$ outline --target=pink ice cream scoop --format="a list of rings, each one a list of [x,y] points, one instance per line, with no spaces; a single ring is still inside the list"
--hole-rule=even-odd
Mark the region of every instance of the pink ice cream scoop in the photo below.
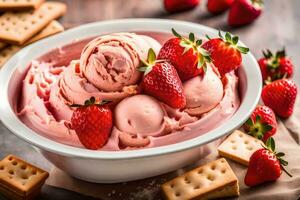
[[[146,60],[148,50],[152,47],[157,54],[161,46],[157,41],[147,36],[143,36],[132,33],[117,33],[108,35],[101,36],[93,40],[86,45],[82,52],[80,60],[80,69],[81,73],[86,79],[100,90],[108,92],[121,90],[125,86],[136,84],[140,78],[141,74],[137,69],[140,65],[142,60]]]
[[[141,136],[155,136],[161,133],[164,126],[164,118],[165,114],[163,109],[159,102],[155,99],[147,95],[134,95],[136,96],[129,97],[123,100],[116,106],[114,114],[115,118],[115,125],[120,131],[131,134],[137,134]]]
[[[201,76],[197,76],[187,81],[183,85],[184,91],[186,98],[186,109],[185,111],[189,114],[194,116],[198,116],[209,111],[215,107],[219,104],[223,97],[223,85],[218,73],[213,66],[208,65],[207,70],[205,74]]]

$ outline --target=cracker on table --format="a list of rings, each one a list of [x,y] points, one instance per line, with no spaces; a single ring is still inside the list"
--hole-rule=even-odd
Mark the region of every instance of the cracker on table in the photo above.
[[[249,135],[238,130],[236,130],[230,135],[219,145],[218,150],[219,155],[228,158],[237,162],[244,165],[248,166],[251,155],[257,150],[262,148],[263,142],[260,140]]]
[[[1,50],[0,51],[0,70],[3,66],[15,53],[21,49],[22,48],[16,45],[8,45],[8,46]]]
[[[162,185],[162,189],[166,199],[171,200],[186,200],[193,199],[202,200],[207,199],[237,196],[239,195],[239,189],[238,180],[236,176],[227,162],[223,157],[219,159],[197,168],[178,177]]]
[[[64,31],[64,27],[57,21],[55,20],[49,23],[51,24],[48,25],[41,31],[32,38],[27,42],[24,44],[27,45],[37,41],[47,37],[61,32]]]
[[[21,11],[33,9],[37,9],[44,1],[45,0],[0,0],[0,11],[13,11],[11,10],[17,11]]]
[[[15,199],[29,199],[34,196],[37,195],[41,187],[49,176],[48,172],[45,171],[35,166],[30,164],[23,160],[15,156],[9,155],[0,161],[0,192],[10,198]]]
[[[45,2],[36,10],[29,11],[23,12],[8,12],[3,14],[0,18],[0,27],[1,25],[0,34],[0,40],[9,43],[20,45],[22,45],[45,27],[52,21],[57,18],[63,15],[66,11],[66,6],[64,3],[54,2]]]

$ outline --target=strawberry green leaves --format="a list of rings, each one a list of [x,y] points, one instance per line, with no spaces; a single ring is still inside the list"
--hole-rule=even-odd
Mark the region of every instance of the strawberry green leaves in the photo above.
[[[141,61],[143,64],[143,66],[137,69],[139,70],[137,71],[144,72],[144,75],[146,75],[150,72],[151,72],[152,69],[155,64],[159,62],[162,62],[162,60],[156,60],[156,55],[153,49],[151,48],[148,50],[147,61],[145,61],[141,60]]]
[[[261,118],[258,114],[255,118],[255,123],[250,117],[246,122],[246,124],[249,128],[250,129],[248,133],[249,134],[261,140],[267,132],[268,132],[273,129],[273,127],[267,123],[263,123]]]
[[[249,52],[249,48],[241,46],[239,46],[237,45],[239,40],[239,37],[237,36],[235,36],[228,32],[225,33],[225,39],[221,32],[220,30],[219,33],[219,37],[225,42],[229,45],[231,45],[237,49],[243,54],[247,54]]]
[[[280,163],[282,169],[288,176],[292,177],[292,175],[283,167],[288,165],[288,162],[283,159],[282,157],[286,156],[284,155],[286,154],[282,152],[278,152],[278,154],[275,150],[275,142],[273,138],[271,136],[266,142],[264,146],[263,144],[263,148],[264,148],[272,152],[276,157]]]
[[[100,101],[96,101],[96,98],[95,97],[91,97],[91,98],[86,100],[84,103],[84,105],[78,104],[73,104],[69,106],[74,107],[80,107],[87,106],[85,107],[89,106],[94,105],[99,105],[99,106],[107,104],[113,101],[109,100],[105,100],[105,99]]]
[[[174,36],[181,39],[180,46],[184,48],[182,55],[186,53],[191,49],[193,49],[194,53],[197,53],[198,60],[197,67],[199,69],[203,67],[204,72],[206,72],[207,67],[206,64],[211,62],[211,60],[210,53],[206,50],[201,47],[202,43],[203,43],[201,39],[196,40],[194,33],[190,33],[188,38],[183,37],[172,28],[172,32]]]

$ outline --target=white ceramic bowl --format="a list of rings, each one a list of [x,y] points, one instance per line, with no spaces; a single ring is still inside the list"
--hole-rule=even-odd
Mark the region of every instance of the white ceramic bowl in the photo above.
[[[175,28],[178,32],[185,33],[193,32],[200,37],[206,34],[217,36],[217,30],[202,25],[180,21],[155,19],[124,19],[120,20],[107,21],[88,24],[66,31],[58,35],[45,39],[23,49],[7,62],[0,73],[0,114],[2,122],[17,136],[36,147],[41,154],[56,166],[73,176],[82,179],[93,182],[100,182],[109,183],[127,181],[140,179],[165,173],[182,167],[208,154],[210,150],[208,143],[212,143],[241,125],[251,114],[258,102],[261,91],[261,76],[257,62],[251,53],[244,56],[243,61],[243,67],[238,70],[240,80],[240,92],[242,100],[241,104],[239,108],[230,120],[213,130],[196,138],[170,145],[153,148],[137,150],[111,152],[105,151],[94,151],[74,147],[55,142],[36,133],[30,129],[18,119],[14,111],[16,107],[16,99],[18,98],[21,81],[24,77],[27,68],[26,64],[52,49],[63,45],[69,43],[75,39],[80,39],[88,37],[112,32],[131,31],[147,31],[170,32],[171,28]]]

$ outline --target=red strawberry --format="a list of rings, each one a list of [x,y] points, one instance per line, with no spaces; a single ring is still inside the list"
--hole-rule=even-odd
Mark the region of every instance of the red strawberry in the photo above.
[[[249,50],[248,48],[240,46],[237,45],[239,38],[236,36],[234,36],[227,32],[224,39],[222,35],[221,36],[221,32],[219,32],[219,38],[215,38],[211,39],[207,36],[210,39],[202,45],[202,48],[206,49],[210,54],[213,63],[219,71],[222,76],[227,73],[238,68],[241,65],[242,61],[242,57],[241,53],[246,54]]]
[[[282,158],[285,154],[280,152],[278,153],[275,152],[275,143],[272,137],[267,140],[266,145],[265,147],[254,152],[250,158],[248,169],[244,181],[247,186],[252,187],[266,182],[273,181],[277,180],[280,176],[281,174],[281,170],[285,171],[291,178],[291,176],[283,167],[288,165],[288,162],[282,159]]]
[[[143,91],[148,94],[153,96],[172,107],[177,108],[182,108],[186,105],[186,100],[184,95],[182,83],[175,69],[172,65],[165,61],[157,60],[156,62],[156,57],[155,53],[153,49],[149,49],[147,62],[143,61],[144,67],[139,68],[140,71],[145,71],[144,76],[142,82]]]
[[[165,9],[169,12],[174,12],[187,10],[195,8],[198,4],[199,4],[200,0],[164,0],[164,5]]]
[[[286,79],[281,79],[273,82],[267,85],[263,88],[261,97],[265,105],[269,106],[277,115],[283,118],[286,118],[290,116],[293,112],[295,102],[297,94],[297,87],[293,81]]]
[[[208,0],[207,4],[207,8],[210,13],[214,14],[218,14],[223,12],[227,10],[231,5],[234,1],[235,0]]]
[[[259,17],[262,11],[263,0],[235,0],[231,7],[230,7],[228,20],[228,24],[231,26],[240,26],[251,23],[257,18]]]
[[[84,105],[79,105],[75,104],[71,107],[77,107],[73,114],[71,119],[72,127],[75,131],[79,139],[84,146],[89,149],[96,150],[100,148],[105,145],[110,135],[113,124],[112,113],[110,109],[107,105],[103,105],[108,101],[103,101],[99,104],[95,104],[95,99],[93,96],[91,99],[86,101]]]
[[[277,130],[277,125],[276,118],[275,114],[272,109],[266,106],[257,106],[256,108],[249,119],[248,119],[244,125],[244,129],[251,135],[266,142],[268,138],[275,134]]]
[[[285,49],[279,51],[278,50],[274,56],[270,50],[268,50],[265,52],[263,51],[264,58],[259,59],[259,61],[258,61],[264,81],[272,81],[284,78],[290,78],[293,74],[293,65],[291,61],[287,56],[286,58]]]
[[[158,55],[158,60],[165,60],[175,67],[181,80],[184,81],[203,73],[206,69],[206,63],[210,63],[210,57],[206,50],[201,48],[202,40],[196,40],[194,34],[190,33],[188,39],[183,37],[179,34],[173,29],[172,30],[173,34],[177,37],[172,38],[165,43],[161,49]]]

